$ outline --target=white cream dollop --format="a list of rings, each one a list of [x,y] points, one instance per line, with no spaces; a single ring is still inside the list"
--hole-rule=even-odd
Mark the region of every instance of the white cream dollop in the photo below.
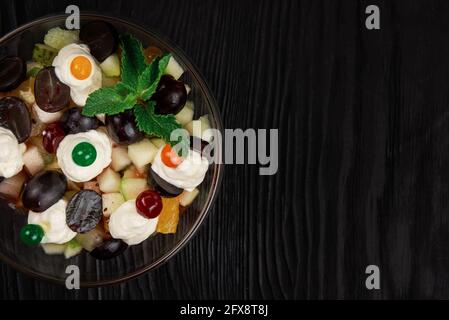
[[[26,150],[25,144],[19,144],[17,139],[13,133],[8,129],[0,127],[0,176],[5,178],[9,178],[15,175],[21,171],[24,164],[23,159],[23,155]]]
[[[189,150],[186,158],[175,168],[168,167],[162,162],[161,155],[163,147],[161,147],[154,159],[151,167],[154,172],[167,182],[179,188],[184,189],[190,192],[202,182],[208,169],[209,165],[207,158],[203,157],[198,151]]]
[[[115,211],[111,214],[109,222],[109,230],[113,238],[121,239],[129,245],[135,245],[140,243],[147,239],[152,234],[156,231],[158,217],[151,219],[146,218],[139,214],[136,209],[135,200],[129,200],[123,204]]]
[[[69,241],[75,237],[77,233],[71,230],[68,226],[66,222],[66,214],[67,200],[61,199],[56,203],[45,211],[38,213],[30,211],[28,215],[28,224],[35,224],[39,225],[44,229],[45,234],[40,243],[50,243],[61,244],[65,243]]]
[[[71,99],[79,106],[84,106],[89,95],[89,94],[102,87],[102,72],[96,60],[90,53],[90,49],[86,45],[70,44],[61,49],[53,61],[53,65],[55,68],[55,73],[59,80],[70,87]],[[71,64],[74,58],[78,57],[83,56],[89,60],[92,66],[91,74],[85,79],[81,80],[74,77],[71,71]]]
[[[103,132],[94,130],[75,134],[67,135],[60,143],[57,150],[57,155],[58,163],[62,171],[71,181],[78,182],[86,182],[91,180],[100,174],[111,163],[112,157],[112,149],[111,142],[107,135]],[[78,144],[86,141],[96,148],[96,159],[91,165],[84,167],[75,163],[72,157],[73,150]]]

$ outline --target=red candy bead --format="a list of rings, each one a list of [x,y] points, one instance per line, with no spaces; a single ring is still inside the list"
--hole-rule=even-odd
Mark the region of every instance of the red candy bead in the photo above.
[[[136,204],[137,212],[143,216],[150,219],[156,218],[160,213],[162,209],[162,200],[159,194],[155,191],[150,190],[146,190],[139,194],[136,200]]]

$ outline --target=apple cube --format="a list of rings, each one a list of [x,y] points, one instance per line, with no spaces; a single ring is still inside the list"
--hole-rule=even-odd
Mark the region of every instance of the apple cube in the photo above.
[[[191,134],[189,135],[195,136],[204,140],[204,141],[211,142],[212,138],[212,137],[206,130],[210,129],[210,123],[207,115],[201,117],[197,120],[193,120],[188,123],[185,125],[185,129]]]
[[[45,168],[45,162],[40,152],[38,147],[34,146],[30,146],[23,155],[23,160],[25,167],[30,174],[34,175],[40,171]]]
[[[177,80],[179,79],[184,72],[184,71],[178,62],[172,57],[170,57],[168,64],[164,73],[170,75],[171,75]]]
[[[186,207],[190,205],[198,195],[199,193],[199,191],[196,187],[195,189],[189,192],[189,191],[184,190],[182,194],[179,197],[179,202],[181,206]]]
[[[111,166],[114,171],[118,172],[124,169],[129,165],[131,164],[131,160],[128,155],[128,151],[126,147],[117,146],[112,149],[112,159]]]
[[[118,193],[106,193],[102,195],[103,205],[103,214],[105,217],[109,217],[113,212],[125,202],[124,198],[122,194],[117,192]]]
[[[120,190],[126,201],[136,199],[140,193],[148,189],[148,187],[146,179],[138,178],[129,178],[125,179],[122,179]]]
[[[129,178],[140,178],[140,174],[137,169],[134,165],[131,165],[124,171],[123,176],[124,179]]]
[[[153,145],[154,145],[159,149],[167,144],[168,143],[164,140],[160,138],[153,138],[150,140]]]
[[[193,120],[194,112],[194,106],[193,102],[189,101],[187,101],[185,105],[175,116],[176,120],[182,125],[184,126],[185,125]]]
[[[120,174],[119,174],[110,168],[106,168],[97,178],[98,184],[99,184],[99,188],[102,192],[106,193],[119,192],[121,179]]]
[[[83,185],[83,189],[88,190],[92,190],[98,193],[101,193],[101,191],[99,187],[99,182],[95,181],[89,181],[84,183]]]
[[[143,140],[132,145],[128,146],[128,155],[131,160],[135,166],[139,168],[144,166],[152,162],[158,151],[158,148],[151,143],[149,139],[143,139]]]

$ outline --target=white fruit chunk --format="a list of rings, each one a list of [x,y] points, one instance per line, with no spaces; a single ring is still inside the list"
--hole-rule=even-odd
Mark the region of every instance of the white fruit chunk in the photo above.
[[[190,135],[200,138],[205,141],[210,142],[212,141],[212,136],[209,129],[211,129],[209,120],[207,115],[201,117],[197,120],[193,120],[185,125],[185,129],[190,133]]]
[[[67,243],[64,251],[64,255],[66,259],[68,259],[77,255],[81,252],[83,248],[82,247],[75,239],[73,239]]]
[[[154,145],[159,149],[167,144],[168,143],[164,140],[160,138],[153,138],[150,140],[153,145]]]
[[[104,124],[105,124],[105,116],[107,116],[103,113],[104,114],[98,114],[97,113],[96,118]]]
[[[199,190],[196,188],[190,192],[185,190],[181,195],[180,194],[179,201],[180,205],[186,207],[190,205],[198,195],[199,194]]]
[[[47,112],[41,109],[37,104],[33,104],[33,110],[36,115],[41,122],[47,124],[51,123],[56,122],[62,117],[63,113],[62,111],[55,112],[53,113]]]
[[[172,57],[170,57],[168,64],[164,73],[170,75],[171,75],[177,80],[179,79],[184,72],[184,71],[177,61]]]
[[[193,120],[194,112],[194,105],[192,101],[187,101],[185,105],[175,116],[176,120],[182,125],[184,126],[185,125]]]
[[[128,155],[128,151],[126,147],[122,147],[118,146],[112,149],[112,159],[111,166],[113,170],[117,172],[122,170],[126,168],[127,166],[131,164],[131,160]]]
[[[105,217],[109,217],[113,212],[125,202],[123,195],[120,193],[107,193],[102,195],[103,205],[103,214]]]
[[[67,246],[65,245],[67,244],[58,244],[50,243],[41,244],[41,245],[44,251],[47,255],[57,255],[64,254],[64,252]]]
[[[120,190],[126,201],[127,200],[131,200],[136,199],[139,194],[143,191],[149,188],[147,184],[146,179],[136,178],[122,179]]]
[[[121,178],[119,174],[110,168],[106,168],[97,178],[98,184],[99,184],[99,188],[102,192],[106,193],[119,192],[120,188]]]
[[[117,54],[115,53],[114,53],[104,60],[100,65],[100,67],[104,73],[107,77],[116,77],[120,76],[120,62]]]
[[[45,163],[43,158],[40,152],[39,153],[39,148],[35,146],[30,146],[23,155],[23,159],[24,165],[28,172],[33,176],[40,171],[45,168]]]
[[[86,233],[81,234],[77,234],[75,238],[78,243],[82,246],[82,248],[90,252],[102,243],[103,243],[103,239],[107,236],[106,235],[103,230],[97,227],[98,228],[93,229]]]
[[[191,87],[189,85],[185,84],[186,92],[188,96],[191,91]]]
[[[138,169],[152,162],[158,151],[158,148],[151,143],[149,139],[143,139],[143,140],[134,144],[128,146],[128,153],[129,157],[133,163]]]

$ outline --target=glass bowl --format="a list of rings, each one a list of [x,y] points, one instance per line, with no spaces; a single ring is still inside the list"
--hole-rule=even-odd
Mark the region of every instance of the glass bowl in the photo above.
[[[30,248],[23,245],[19,239],[19,231],[26,222],[27,215],[17,210],[12,209],[4,203],[0,204],[0,259],[22,272],[35,277],[59,283],[65,283],[67,266],[72,265],[78,266],[80,270],[80,282],[82,287],[89,287],[113,284],[131,279],[159,266],[179,251],[194,234],[207,215],[214,200],[223,172],[223,166],[219,164],[212,164],[203,183],[199,186],[200,194],[190,206],[181,213],[177,233],[172,235],[156,234],[139,245],[129,247],[122,255],[110,260],[102,261],[94,259],[86,251],[75,257],[66,260],[62,255],[51,256],[45,254],[41,248]],[[143,42],[144,46],[153,45],[171,53],[186,71],[182,78],[192,89],[188,98],[195,103],[195,118],[204,114],[209,114],[211,127],[222,131],[221,119],[215,102],[205,82],[200,74],[182,51],[165,39],[155,33],[135,24],[118,18],[94,14],[81,14],[81,25],[89,21],[98,20],[106,21],[115,26],[120,33],[130,33]],[[0,58],[9,55],[17,55],[26,60],[30,60],[34,44],[43,42],[44,35],[50,28],[65,25],[66,15],[53,15],[36,20],[18,28],[4,36],[0,40]],[[221,150],[221,142],[216,142],[216,150]]]

